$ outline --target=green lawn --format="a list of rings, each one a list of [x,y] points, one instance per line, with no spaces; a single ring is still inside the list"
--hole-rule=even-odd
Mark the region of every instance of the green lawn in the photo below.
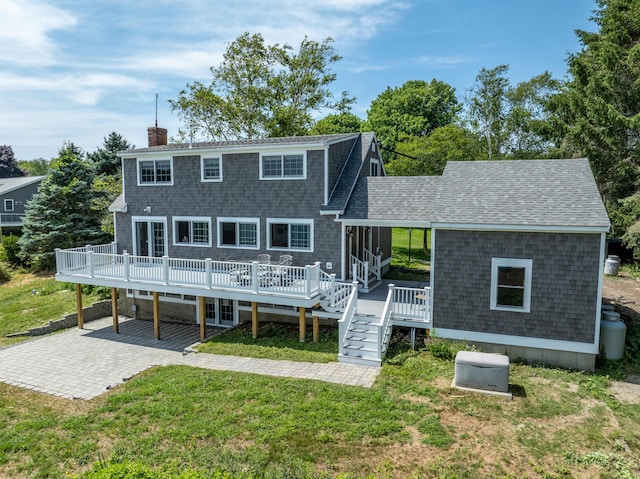
[[[52,273],[31,273],[21,270],[10,271],[11,279],[7,282],[0,283],[0,346],[9,344],[17,340],[5,338],[7,334],[24,331],[30,328],[45,325],[50,320],[56,320],[62,318],[65,314],[76,312],[75,285],[55,281]],[[83,304],[87,306],[100,299],[96,294],[83,294]]]
[[[455,364],[443,358],[442,347],[420,352],[405,352],[390,359],[371,389],[304,380],[295,380],[177,366],[155,367],[91,402],[62,400],[0,383],[0,477],[62,477],[88,470],[93,465],[128,464],[137,470],[196,471],[183,477],[223,477],[214,473],[228,472],[236,477],[273,478],[459,478],[592,477],[615,478],[637,477],[640,452],[640,407],[617,402],[607,391],[607,379],[601,376],[512,364],[510,379],[517,394],[513,401],[450,389]],[[102,477],[170,477],[145,475],[115,475]]]

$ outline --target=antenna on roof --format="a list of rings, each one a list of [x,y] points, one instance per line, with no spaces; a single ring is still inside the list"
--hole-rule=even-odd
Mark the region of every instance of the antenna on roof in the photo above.
[[[156,93],[155,97],[155,126],[157,129],[158,125],[158,93]]]

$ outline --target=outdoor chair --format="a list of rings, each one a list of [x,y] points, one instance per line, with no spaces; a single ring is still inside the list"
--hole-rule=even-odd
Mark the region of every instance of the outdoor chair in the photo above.
[[[283,266],[292,266],[293,262],[293,256],[291,255],[281,255],[279,259],[279,264]]]
[[[258,257],[258,263],[263,264],[270,264],[271,262],[271,255],[269,254],[259,254]]]

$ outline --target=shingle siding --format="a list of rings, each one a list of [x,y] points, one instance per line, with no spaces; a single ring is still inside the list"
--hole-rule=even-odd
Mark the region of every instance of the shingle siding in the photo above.
[[[351,151],[355,142],[359,141],[357,137],[350,141],[344,141],[333,144],[329,147],[329,168],[328,175],[329,179],[328,184],[328,190],[330,194],[333,191]]]
[[[28,202],[37,192],[40,182],[30,184],[0,195],[0,212],[4,214],[21,214],[25,213],[25,209]],[[6,211],[4,207],[4,199],[10,199],[14,201],[14,211]]]
[[[246,261],[256,260],[258,252],[268,253],[276,258],[287,251],[267,251],[267,218],[314,219],[314,251],[310,253],[293,251],[295,265],[312,264],[316,261],[332,261],[334,270],[340,271],[340,226],[330,218],[320,216],[319,210],[324,198],[324,150],[311,150],[306,152],[307,170],[307,180],[259,180],[259,153],[245,153],[223,154],[222,159],[223,182],[201,182],[200,155],[173,156],[173,186],[137,186],[136,159],[125,159],[123,172],[128,212],[117,214],[117,238],[119,249],[126,249],[133,254],[132,216],[166,217],[168,229],[168,256],[175,257],[222,260],[230,256]],[[243,217],[260,218],[260,250],[217,248],[217,217]],[[173,246],[173,216],[199,216],[211,218],[212,232],[212,247]],[[152,207],[150,213],[143,212],[146,206]]]
[[[599,271],[601,234],[538,233],[534,232],[488,232],[436,230],[433,269],[433,305],[434,329],[439,328],[589,343],[594,343]],[[495,258],[524,258],[533,260],[530,313],[490,310],[491,259]]]

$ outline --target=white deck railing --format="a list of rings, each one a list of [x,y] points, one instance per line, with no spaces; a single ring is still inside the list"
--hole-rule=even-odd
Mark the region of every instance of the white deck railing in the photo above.
[[[256,262],[235,262],[171,258],[166,256],[160,257],[137,256],[126,254],[115,254],[115,244],[92,246],[62,250],[56,249],[57,273],[61,275],[147,284],[158,284],[211,289],[221,289],[277,295],[310,298],[322,293],[320,263],[304,266],[267,265]]]
[[[350,294],[353,287],[353,283],[337,282],[335,274],[328,274],[324,271],[320,271],[320,287],[326,299],[326,304],[322,304],[324,308],[330,311],[343,311],[346,309]]]
[[[350,257],[352,272],[352,279],[362,284],[364,290],[368,290],[369,282],[369,263],[361,260],[352,254]]]
[[[419,288],[402,287],[394,286],[393,288],[389,287],[393,290],[393,296],[391,299],[391,310],[393,318],[402,320],[419,321],[429,323],[431,322],[431,296],[429,287]]]
[[[369,265],[369,269],[376,277],[379,281],[381,278],[381,256],[373,254],[372,252],[365,248],[364,249],[364,261]]]

